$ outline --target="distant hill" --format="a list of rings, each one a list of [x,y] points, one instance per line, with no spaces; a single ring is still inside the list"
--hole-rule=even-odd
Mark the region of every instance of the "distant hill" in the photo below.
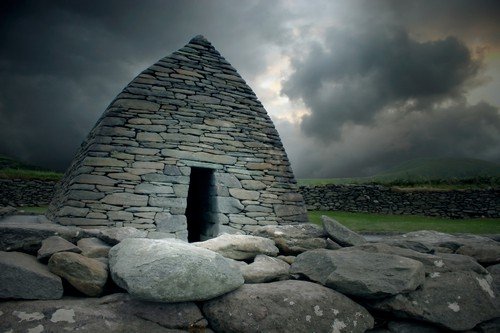
[[[53,180],[58,180],[62,177],[61,173],[51,171],[40,167],[27,164],[6,156],[0,154],[0,179],[30,179]]]
[[[380,181],[408,180],[419,181],[445,180],[452,179],[465,179],[487,177],[500,177],[500,164],[474,159],[442,158],[437,159],[418,159],[405,162],[386,171],[371,177],[375,180]]]
[[[493,178],[497,184],[500,178],[500,164],[476,159],[454,158],[442,158],[432,159],[419,159],[407,161],[376,175],[369,177],[341,178],[319,179],[298,179],[300,185],[348,184],[364,184],[371,183],[403,185],[407,184],[432,183],[459,183],[468,180],[472,183],[476,181],[487,181]]]
[[[16,160],[10,157],[2,155],[0,155],[0,169],[14,169],[35,170],[45,170],[42,168],[27,164]]]

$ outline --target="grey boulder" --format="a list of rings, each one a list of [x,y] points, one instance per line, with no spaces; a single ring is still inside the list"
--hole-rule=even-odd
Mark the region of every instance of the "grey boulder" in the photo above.
[[[31,219],[26,222],[19,222],[17,219],[11,222],[7,221],[1,221],[0,226],[0,251],[20,251],[32,254],[36,254],[42,243],[42,241],[52,236],[59,236],[71,242],[76,241],[81,231],[75,227],[68,227],[50,223],[42,223],[38,220]]]
[[[77,243],[78,246],[81,250],[83,255],[90,258],[107,258],[109,251],[112,247],[98,238],[94,237],[89,238],[84,238],[80,239]]]
[[[132,299],[128,294],[114,294],[100,298],[66,298],[54,301],[30,301],[4,302],[0,303],[0,311],[2,320],[0,320],[0,331],[5,332],[11,331],[16,332],[63,332],[70,331],[91,333],[130,332],[166,333],[193,331],[204,331],[208,324],[198,307],[193,303],[167,303],[145,302]]]
[[[350,246],[361,245],[367,242],[364,237],[354,232],[348,228],[344,226],[337,221],[324,215],[320,217],[325,231],[331,239],[342,246]]]
[[[473,271],[479,274],[486,275],[489,273],[472,258],[467,256],[457,254],[439,253],[433,254],[423,253],[408,249],[395,246],[391,246],[383,243],[368,243],[363,245],[352,247],[348,249],[343,249],[343,251],[356,250],[361,250],[366,252],[379,253],[383,253],[397,255],[419,261],[424,265],[425,272],[427,276],[437,276],[442,273],[456,271]]]
[[[107,266],[102,262],[92,258],[88,258],[80,254],[69,252],[60,252],[54,254],[50,259],[48,265],[51,272],[65,279],[78,290],[88,296],[98,296],[102,293],[108,277],[108,273]]]
[[[425,276],[423,264],[415,260],[395,255],[376,253],[370,253],[357,250],[349,251],[320,249],[308,251],[297,256],[290,269],[290,274],[301,274],[312,280],[345,294],[368,299],[381,298],[406,292],[413,291],[423,283]]]
[[[125,289],[134,297],[138,299],[153,301],[170,302],[195,301],[206,300],[224,294],[240,287],[245,282],[239,270],[231,266],[225,258],[215,252],[194,246],[178,240],[164,239],[159,240],[151,239],[127,238],[110,250],[109,255],[109,264],[112,278],[117,285]]]
[[[466,245],[459,247],[455,253],[464,255],[472,257],[482,264],[487,265],[492,265],[500,263],[500,243],[495,244],[482,244]]]
[[[386,243],[402,247],[412,248],[413,249],[420,252],[443,252],[443,248],[447,252],[455,252],[461,247],[467,245],[473,247],[487,245],[493,245],[498,246],[499,243],[489,238],[480,236],[467,234],[463,235],[453,235],[435,231],[424,230],[407,233],[396,237],[392,237],[384,241]]]
[[[500,313],[496,294],[491,285],[491,277],[483,276],[473,272],[448,272],[434,278],[427,278],[421,288],[410,293],[397,295],[384,300],[376,301],[370,304],[375,310],[384,311],[399,318],[408,318],[430,322],[445,328],[458,331],[471,329],[482,322],[498,317]]]
[[[289,275],[289,269],[290,265],[284,261],[280,259],[275,258],[264,255],[258,255],[255,259],[253,263],[241,267],[240,269],[242,273],[246,283],[260,283],[273,281],[280,280],[284,280],[288,279]]]
[[[261,254],[271,256],[277,256],[279,251],[273,240],[266,238],[250,235],[224,234],[217,237],[202,242],[192,243],[193,245],[207,249],[218,253],[227,258],[238,260],[243,260],[252,259],[256,256]]]
[[[131,227],[117,227],[115,228],[108,228],[100,230],[99,238],[105,242],[111,245],[115,245],[128,238],[143,238],[147,237],[147,231],[141,230]]]
[[[313,224],[305,223],[306,224],[290,225],[275,225],[261,226],[254,229],[252,233],[253,235],[272,239],[283,255],[295,255],[311,249],[325,248],[327,246],[325,233],[321,228]]]
[[[259,284],[247,284],[235,291],[204,303],[203,311],[212,328],[218,332],[318,332],[363,332],[373,327],[374,321],[368,311],[345,296],[323,286],[309,282],[288,280],[276,282]]]
[[[35,257],[27,254],[16,252],[6,252],[0,251],[0,298],[37,299],[58,299],[62,297],[63,293],[63,286],[60,277],[50,272],[46,266],[38,262]]]
[[[52,236],[42,241],[42,247],[38,250],[37,259],[45,262],[49,259],[52,254],[59,252],[70,252],[81,253],[81,249],[77,246],[61,237],[57,236]]]

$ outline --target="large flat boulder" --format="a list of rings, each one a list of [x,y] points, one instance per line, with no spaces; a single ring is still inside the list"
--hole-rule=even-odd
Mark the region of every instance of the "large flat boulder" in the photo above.
[[[18,252],[6,252],[0,251],[0,298],[35,299],[58,299],[62,297],[63,293],[63,287],[61,278],[49,271],[48,267],[42,264],[33,256]]]
[[[371,306],[377,310],[386,312],[392,316],[415,319],[432,323],[448,329],[460,331],[471,329],[480,323],[499,316],[500,312],[498,305],[497,295],[491,285],[490,278],[471,272],[448,272],[434,278],[427,278],[424,284],[418,289],[410,293],[397,295],[383,300],[373,302]]]
[[[0,332],[64,332],[69,331],[93,333],[128,332],[168,333],[192,331],[203,331],[208,324],[198,307],[193,303],[165,303],[145,302],[132,299],[128,294],[115,294],[100,298],[69,298],[53,301],[32,301],[0,302],[0,309],[1,316],[0,325]]]
[[[69,252],[59,252],[52,255],[49,261],[48,266],[51,272],[65,279],[78,290],[88,296],[98,296],[102,293],[108,277],[107,265],[95,259],[89,258],[77,253]]]
[[[257,227],[252,233],[252,235],[273,239],[281,254],[288,255],[296,255],[308,250],[322,248],[326,248],[327,244],[326,240],[326,236],[322,228],[310,223],[304,223],[306,224],[290,225],[272,225]]]
[[[474,235],[465,234],[463,235],[453,235],[435,231],[424,230],[407,233],[399,236],[388,238],[382,242],[392,245],[409,248],[421,252],[442,252],[443,249],[451,252],[455,252],[461,247],[467,245],[473,247],[488,245],[498,246],[499,243],[490,238]]]
[[[362,307],[343,295],[320,285],[309,282],[288,280],[276,282],[259,284],[247,284],[235,291],[204,303],[203,311],[212,328],[217,332],[318,332],[363,332],[373,327],[374,321],[370,314]]]
[[[19,222],[17,219],[11,222],[7,221],[0,222],[0,251],[18,251],[33,254],[37,254],[38,249],[42,246],[42,241],[52,236],[59,236],[71,242],[75,242],[79,237],[81,230],[75,227],[70,227],[62,226],[57,224],[49,223],[26,222]]]
[[[320,283],[344,294],[369,299],[386,297],[415,290],[419,286],[424,282],[425,275],[423,264],[415,260],[395,255],[376,253],[370,253],[362,251],[319,250],[308,251],[297,256],[290,269],[290,274],[301,274],[312,280]]]
[[[217,237],[202,242],[192,243],[193,245],[207,249],[218,253],[227,258],[238,260],[243,260],[252,259],[259,255],[277,256],[279,251],[273,240],[267,238],[248,235],[224,234]]]
[[[420,261],[424,266],[425,272],[427,276],[437,276],[442,273],[456,271],[473,271],[479,274],[486,275],[488,274],[487,270],[477,263],[473,258],[466,256],[457,254],[441,253],[431,254],[418,252],[410,249],[392,246],[382,243],[369,243],[345,249],[341,251],[360,250],[367,252],[392,254]]]
[[[285,280],[289,278],[289,269],[290,265],[284,261],[280,259],[271,257],[264,255],[258,255],[255,259],[253,263],[241,267],[240,270],[242,273],[246,283],[260,283],[273,281],[280,280]]]
[[[484,244],[464,245],[457,249],[455,253],[464,255],[472,257],[482,264],[487,266],[496,264],[500,263],[500,243],[497,242],[497,244]]]
[[[239,270],[235,268],[220,254],[178,240],[166,239],[153,239],[127,238],[110,250],[109,255],[109,264],[112,278],[117,285],[127,290],[133,297],[144,300],[167,302],[197,301],[210,299],[226,293],[238,288],[243,284],[244,280]]]
[[[367,242],[366,241],[365,238],[346,227],[337,221],[324,215],[320,217],[324,228],[326,233],[331,239],[337,243],[342,246],[350,246],[361,245]]]

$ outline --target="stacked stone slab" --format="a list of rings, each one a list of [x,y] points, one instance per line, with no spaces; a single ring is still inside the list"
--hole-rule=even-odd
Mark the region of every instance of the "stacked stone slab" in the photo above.
[[[305,206],[277,131],[264,108],[251,89],[236,71],[203,36],[197,36],[184,47],[159,61],[138,75],[113,101],[96,124],[80,148],[65,175],[57,187],[47,215],[60,224],[87,227],[133,226],[140,229],[170,233],[185,240],[187,233],[186,210],[191,171],[196,167],[211,172],[209,196],[215,204],[209,213],[213,224],[204,234],[214,237],[219,229],[250,231],[259,225],[280,224],[292,224],[307,221]]]

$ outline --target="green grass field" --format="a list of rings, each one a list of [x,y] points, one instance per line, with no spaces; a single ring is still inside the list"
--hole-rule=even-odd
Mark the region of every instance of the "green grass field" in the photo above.
[[[63,175],[62,173],[56,172],[27,164],[16,160],[9,157],[0,155],[0,179],[18,179],[33,180],[31,179],[40,180],[52,180],[57,181],[61,179]]]
[[[408,161],[371,177],[333,178],[298,179],[298,185],[311,186],[334,184],[338,185],[347,184],[378,184],[388,186],[392,186],[414,188],[437,189],[453,190],[460,189],[481,189],[495,187],[500,187],[500,164],[473,159],[463,159],[442,158],[438,159],[420,159]]]
[[[359,232],[400,232],[404,233],[412,231],[423,230],[432,230],[449,233],[495,234],[500,234],[500,219],[488,219],[484,218],[472,219],[453,220],[431,217],[408,215],[388,215],[365,213],[357,213],[334,211],[310,211],[309,216],[310,222],[321,225],[320,215],[325,215],[333,218],[352,230]]]

